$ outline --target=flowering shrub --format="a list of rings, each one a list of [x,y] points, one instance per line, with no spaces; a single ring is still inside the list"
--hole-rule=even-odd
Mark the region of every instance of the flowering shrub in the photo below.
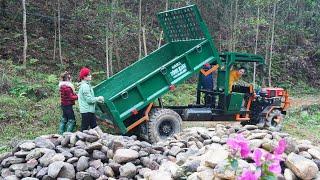
[[[251,153],[248,141],[244,138],[242,134],[238,134],[235,138],[231,138],[227,140],[227,144],[230,149],[230,155],[228,160],[232,168],[236,171],[238,168],[238,158],[244,158],[251,157],[255,163],[256,167],[255,171],[248,169],[244,169],[239,179],[242,180],[256,180],[260,179],[263,180],[276,179],[276,174],[280,174],[281,170],[280,161],[282,161],[281,156],[285,150],[286,146],[286,143],[284,139],[282,139],[278,142],[278,146],[274,149],[273,153],[268,152],[265,150],[259,148],[255,149],[253,153]]]

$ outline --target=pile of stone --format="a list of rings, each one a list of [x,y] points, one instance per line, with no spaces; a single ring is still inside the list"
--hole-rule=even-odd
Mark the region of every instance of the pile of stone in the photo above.
[[[267,130],[259,129],[255,126],[249,125],[243,127],[225,126],[220,124],[213,128],[191,128],[187,129],[164,142],[153,144],[143,141],[139,141],[136,136],[117,136],[103,133],[99,127],[84,132],[66,133],[62,136],[58,135],[48,135],[39,137],[32,141],[25,141],[20,143],[14,148],[12,152],[5,153],[0,155],[0,162],[1,178],[8,179],[109,179],[148,179],[152,180],[181,179],[198,180],[215,179],[235,179],[237,175],[233,170],[226,165],[229,152],[226,143],[227,139],[234,137],[240,132],[249,140],[251,149],[262,148],[268,151],[272,152],[277,145],[279,139],[285,138],[288,144],[284,156],[285,162],[282,164],[283,172],[278,178],[293,179],[320,179],[320,148],[315,146],[309,140],[296,140],[285,133],[273,132]],[[239,161],[239,169],[249,168],[254,165],[252,160],[249,158]]]

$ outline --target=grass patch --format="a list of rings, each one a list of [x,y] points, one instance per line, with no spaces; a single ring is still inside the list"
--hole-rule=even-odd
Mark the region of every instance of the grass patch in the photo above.
[[[320,127],[320,107],[319,103],[314,105],[310,105],[310,106],[293,109],[286,117],[285,121],[284,122],[284,131],[285,131],[301,139],[307,139],[312,141],[316,144],[320,144],[320,135],[319,131]]]

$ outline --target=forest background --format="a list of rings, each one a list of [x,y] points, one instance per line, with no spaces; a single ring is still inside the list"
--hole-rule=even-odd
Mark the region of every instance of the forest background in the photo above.
[[[76,82],[79,69],[83,66],[90,66],[94,74],[95,83],[111,76],[164,44],[163,36],[156,17],[157,12],[193,4],[197,4],[219,51],[234,51],[258,54],[264,57],[266,61],[264,72],[259,72],[264,79],[253,79],[254,70],[252,65],[247,66],[248,72],[245,78],[247,82],[257,81],[257,84],[264,84],[289,89],[290,93],[297,97],[305,96],[318,98],[320,82],[320,2],[316,0],[58,0],[54,1],[44,0],[0,0],[0,136],[0,144],[5,150],[16,139],[29,139],[44,133],[54,133],[60,116],[58,86],[59,74],[65,70],[71,71]],[[305,119],[299,127],[308,129],[320,127],[320,121],[319,106],[313,106],[298,111],[288,124]],[[167,94],[166,99],[167,103],[188,103],[194,100],[194,81],[190,80],[173,94]]]

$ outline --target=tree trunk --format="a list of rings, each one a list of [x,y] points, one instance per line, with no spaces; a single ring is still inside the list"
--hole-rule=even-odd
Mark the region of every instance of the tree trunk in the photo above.
[[[57,24],[56,15],[56,11],[54,14],[54,43],[53,58],[53,62],[55,62],[56,56],[56,47],[57,33]]]
[[[1,16],[4,17],[6,16],[6,0],[2,0],[1,3]]]
[[[260,8],[258,4],[257,13],[257,21],[256,30],[255,45],[254,53],[257,54],[258,39],[259,35],[259,27],[260,19],[259,21],[260,17]],[[254,66],[253,79],[253,86],[255,89],[256,83],[256,62],[254,62]]]
[[[272,24],[271,40],[270,47],[269,67],[268,71],[269,69],[268,76],[268,84],[270,88],[271,86],[271,76],[272,60],[273,50],[274,38],[275,28],[276,12],[276,5],[277,5],[275,1],[274,4],[273,9]]]
[[[105,35],[105,58],[106,74],[107,78],[111,77],[110,76],[109,59],[109,30],[110,22],[108,18],[109,16],[106,12],[106,18]],[[106,10],[108,7],[108,0],[106,0],[105,3]]]
[[[142,56],[142,49],[141,36],[142,20],[142,0],[140,0],[139,3],[139,28],[138,32],[139,46],[139,60]]]
[[[233,33],[232,40],[232,51],[235,51],[235,49],[237,38],[237,25],[238,21],[237,23],[238,19],[238,0],[235,0],[235,17],[233,23],[233,31],[232,35]]]
[[[162,47],[161,46],[161,42],[163,38],[162,39],[163,33],[163,29],[160,33],[159,41],[158,44],[158,48]],[[167,11],[168,10],[168,6],[169,4],[168,0],[166,0],[165,10]]]
[[[61,30],[60,15],[60,0],[58,0],[58,36],[59,52],[59,57],[61,65],[64,65],[62,57],[61,41]]]
[[[110,24],[111,42],[109,40],[109,60],[110,72],[110,76],[114,75],[113,74],[113,55],[114,39],[115,39],[114,36],[114,10],[115,0],[112,0],[111,3],[111,17]]]
[[[144,53],[146,57],[147,55],[147,51],[146,38],[145,32],[146,30],[144,26],[142,28],[143,41],[144,47]]]
[[[23,67],[26,68],[27,58],[26,60],[27,51],[27,47],[28,45],[27,40],[27,36],[26,21],[26,4],[25,0],[22,0],[23,12],[23,32],[24,40],[23,55]]]

